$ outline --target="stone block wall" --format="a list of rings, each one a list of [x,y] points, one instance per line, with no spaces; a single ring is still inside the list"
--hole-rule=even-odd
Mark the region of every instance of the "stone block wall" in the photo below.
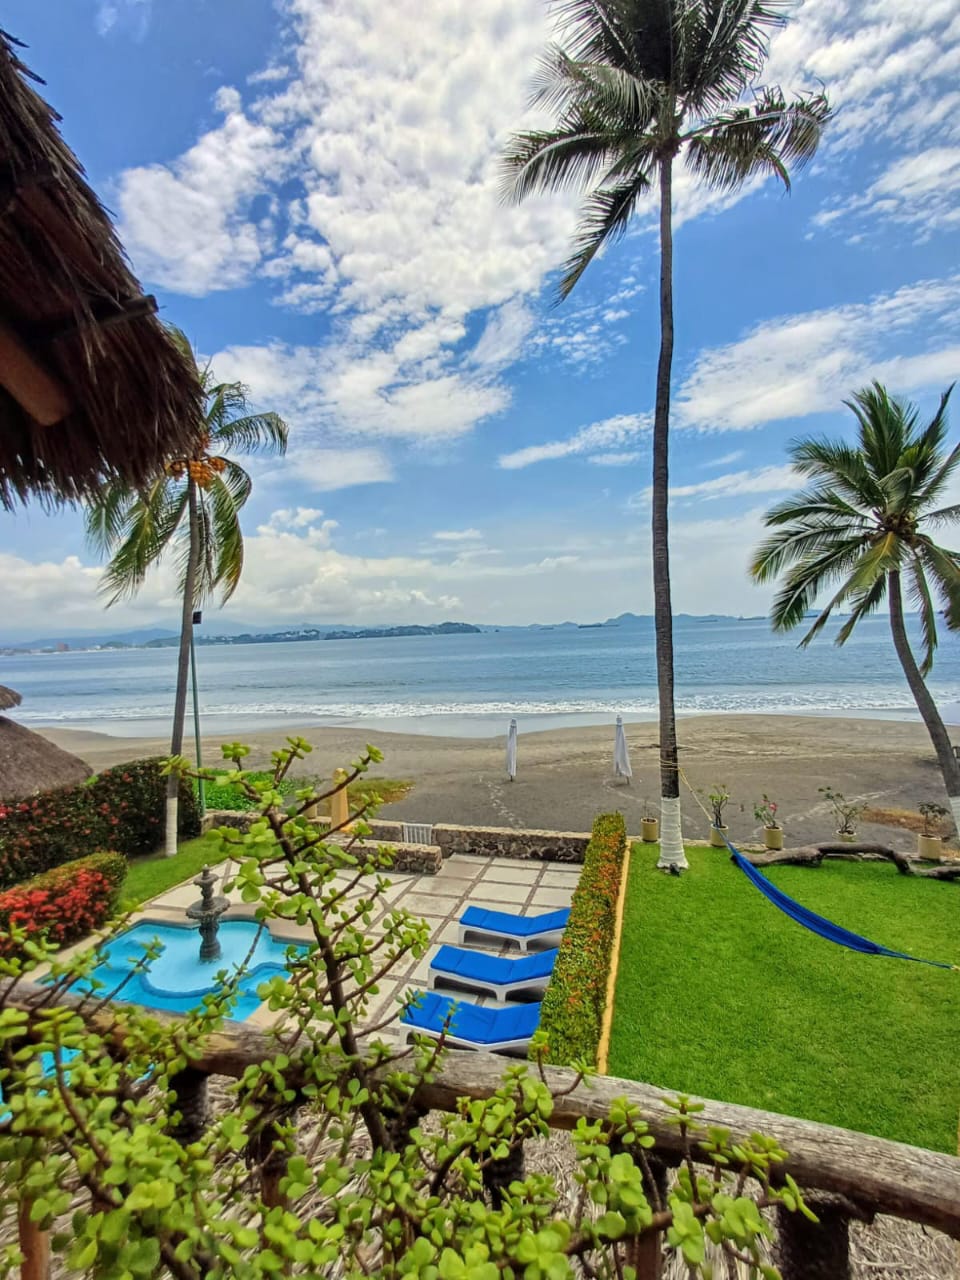
[[[439,868],[441,859],[454,854],[464,854],[581,864],[591,834],[492,827],[487,828],[442,824],[432,826],[434,845],[402,844],[402,823],[392,821],[374,820],[369,823],[372,841],[393,846],[397,851],[396,870],[433,875]],[[219,810],[207,812],[203,824],[204,831],[216,826],[229,826],[246,831],[254,817],[252,813]]]
[[[484,828],[442,824],[433,827],[433,836],[446,858],[455,853],[568,863],[582,863],[591,834],[507,828]]]

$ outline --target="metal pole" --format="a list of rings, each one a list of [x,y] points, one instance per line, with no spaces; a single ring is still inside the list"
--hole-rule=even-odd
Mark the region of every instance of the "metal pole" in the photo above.
[[[190,643],[190,656],[192,687],[196,760],[198,769],[202,768],[202,756],[199,714],[198,691],[196,668],[194,636],[193,628],[191,628]],[[201,777],[198,781],[198,799],[199,809],[201,820],[205,814],[205,802],[204,781]],[[194,626],[200,623],[202,619],[200,611],[195,611],[193,619]]]

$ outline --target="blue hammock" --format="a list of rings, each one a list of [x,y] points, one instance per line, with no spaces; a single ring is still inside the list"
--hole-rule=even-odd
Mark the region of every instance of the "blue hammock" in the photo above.
[[[795,922],[827,940],[860,953],[914,961],[950,970],[958,967],[948,963],[922,959],[903,952],[895,951],[853,933],[833,923],[798,903],[780,890],[739,852],[730,842],[726,841],[734,862],[763,895]]]

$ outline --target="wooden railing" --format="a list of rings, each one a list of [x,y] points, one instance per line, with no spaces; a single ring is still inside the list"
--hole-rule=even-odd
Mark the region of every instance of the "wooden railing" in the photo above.
[[[705,1099],[693,1099],[704,1104],[698,1122],[728,1129],[734,1141],[759,1132],[776,1138],[789,1154],[782,1168],[803,1188],[821,1220],[817,1225],[797,1214],[782,1213],[779,1222],[781,1268],[786,1280],[840,1280],[849,1275],[848,1224],[851,1219],[870,1220],[877,1214],[888,1214],[935,1229],[960,1240],[960,1158],[793,1117]],[[570,1090],[576,1076],[570,1069],[547,1067],[546,1078],[557,1099],[549,1124],[560,1130],[574,1128],[579,1118],[604,1118],[613,1099],[622,1097],[639,1107],[656,1141],[656,1153],[667,1161],[682,1154],[683,1146],[673,1112],[662,1100],[668,1091],[635,1081],[599,1076]],[[229,1022],[222,1030],[208,1036],[199,1055],[177,1083],[185,1137],[205,1123],[205,1082],[210,1075],[238,1079],[249,1066],[276,1056],[278,1042],[268,1034]],[[505,1059],[487,1053],[449,1050],[435,1079],[420,1086],[415,1100],[419,1110],[453,1111],[459,1098],[488,1098],[501,1083]],[[23,1280],[42,1280],[46,1273],[47,1242],[33,1229],[20,1241],[27,1257],[22,1269]],[[49,1001],[49,993],[24,983],[0,1004],[27,1009]],[[283,1172],[267,1162],[262,1169],[264,1199],[275,1204],[276,1187]],[[108,1009],[91,1015],[90,1024],[109,1038],[115,1022]],[[67,997],[57,1003],[74,1003]]]

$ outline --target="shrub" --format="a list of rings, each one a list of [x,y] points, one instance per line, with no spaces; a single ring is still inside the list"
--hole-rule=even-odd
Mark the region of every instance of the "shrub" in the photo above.
[[[613,946],[617,903],[620,889],[626,841],[625,823],[621,813],[599,815],[594,823],[592,837],[585,852],[583,869],[573,899],[569,921],[564,933],[554,971],[542,1004],[541,1025],[547,1036],[549,1061],[565,1065],[585,1059],[595,1064],[600,1039]]]
[[[18,926],[31,938],[42,934],[51,943],[62,945],[82,939],[110,918],[115,910],[127,869],[126,859],[118,852],[102,852],[59,866],[0,894],[0,929],[4,935],[0,941],[0,954],[9,956],[20,951],[20,945],[8,936],[12,926]]]
[[[106,770],[87,782],[46,792],[19,802],[0,806],[0,888],[15,884],[49,869],[109,847],[131,857],[154,852],[161,842],[167,778],[161,772],[160,758],[135,761]],[[199,815],[192,787],[186,782],[180,783],[179,836],[184,840],[199,834]]]

